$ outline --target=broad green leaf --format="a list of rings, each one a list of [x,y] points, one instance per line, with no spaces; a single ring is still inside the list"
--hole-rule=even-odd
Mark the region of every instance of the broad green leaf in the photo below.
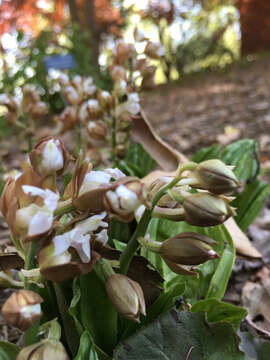
[[[219,156],[221,149],[221,145],[219,144],[214,144],[208,147],[205,147],[197,151],[192,157],[192,161],[200,163],[199,162],[215,158],[219,158]]]
[[[18,354],[20,350],[15,344],[8,342],[0,341],[0,359],[3,360],[16,360]]]
[[[199,162],[210,159],[217,158],[221,159],[223,161],[228,165],[234,165],[235,167],[234,171],[239,180],[244,181],[249,181],[255,178],[259,172],[258,151],[258,145],[256,141],[251,139],[244,139],[232,143],[228,145],[222,150],[220,145],[216,144],[206,148],[200,149],[192,158],[193,161]]]
[[[246,355],[248,360],[269,360],[270,348],[270,342],[262,340],[253,336],[253,335],[247,332],[240,332],[239,335],[241,339],[240,348]]]
[[[248,227],[254,220],[257,217],[264,205],[266,200],[270,193],[270,186],[257,179],[246,185],[244,190],[235,200],[235,201],[231,204],[237,208],[237,214],[235,218],[237,223],[244,232]]]
[[[144,149],[141,144],[137,143],[135,143],[129,150],[124,160],[120,162],[121,166],[127,170],[128,175],[132,175],[137,176],[141,178],[148,174],[150,171],[154,169],[156,163],[155,162],[152,158]]]
[[[193,305],[191,311],[194,312],[199,312],[203,311],[206,312],[208,322],[215,322],[226,321],[231,323],[234,327],[237,330],[242,320],[247,314],[247,310],[241,307],[237,306],[227,303],[222,302],[212,298],[208,298],[210,299],[202,300]]]
[[[81,296],[81,293],[79,281],[78,277],[76,277],[73,281],[72,289],[73,291],[73,296],[72,300],[70,304],[69,310],[69,314],[72,316],[74,321],[77,328],[78,333],[81,335],[83,332],[83,328],[81,324],[80,315],[80,311],[79,304]]]
[[[78,352],[74,360],[99,360],[98,356],[96,352],[93,347],[93,343],[89,333],[86,330],[81,336],[80,340],[80,344]]]
[[[239,340],[231,325],[225,322],[223,323],[207,324],[203,313],[193,313],[185,311],[179,312],[172,310],[165,314],[152,323],[138,332],[116,348],[113,359],[116,360],[136,360],[140,359],[147,360],[172,360],[181,359],[197,360],[201,359],[210,360],[245,360],[245,356],[239,349]]]
[[[251,139],[243,139],[245,140],[240,140],[233,143],[227,146],[221,151],[220,155],[220,159],[229,165],[234,165],[235,167],[234,171],[239,180],[243,181],[247,181],[255,178],[259,171],[258,152],[258,145],[256,141]]]
[[[94,268],[90,273],[80,276],[80,288],[81,290],[80,307],[81,314],[80,315],[84,329],[88,331],[93,339],[94,343],[105,352],[111,354],[116,344],[117,332],[117,315],[107,295],[105,288],[104,280],[100,275],[96,264]]]
[[[112,219],[110,223],[109,236],[109,242],[111,246],[113,244],[113,240],[117,240],[124,243],[127,243],[131,236],[132,235],[131,230],[130,228],[131,224],[121,222],[121,221],[114,219]]]

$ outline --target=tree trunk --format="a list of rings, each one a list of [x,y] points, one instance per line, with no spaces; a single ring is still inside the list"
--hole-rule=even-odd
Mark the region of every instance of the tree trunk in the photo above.
[[[245,55],[265,50],[270,50],[270,0],[238,0],[238,6],[240,13],[240,20],[242,36],[242,42],[241,49],[242,55]]]
[[[100,33],[99,33],[96,25],[95,12],[95,0],[85,0],[85,10],[86,22],[89,32],[90,30],[91,36],[91,44],[90,44],[92,56],[92,63],[94,67],[98,72],[99,70],[99,61],[98,63],[100,48],[99,50],[100,42]]]
[[[78,11],[77,7],[76,0],[68,0],[68,2],[69,10],[72,21],[72,22],[79,23],[79,18]]]

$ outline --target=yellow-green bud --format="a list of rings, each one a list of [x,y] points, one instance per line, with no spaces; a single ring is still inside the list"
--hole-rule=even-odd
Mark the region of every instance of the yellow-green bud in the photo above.
[[[47,339],[37,343],[36,343],[27,347],[23,348],[20,352],[17,357],[17,360],[50,360],[48,359],[54,360],[52,359],[61,360],[69,360],[69,358],[65,349],[61,342],[57,340],[53,339]]]
[[[229,207],[229,203],[224,199],[218,196],[207,193],[197,193],[186,197],[182,205],[185,211],[185,221],[191,225],[200,226],[213,226],[218,225],[222,223],[228,219],[233,213],[233,209]]]
[[[137,322],[139,321],[139,314],[141,313],[146,316],[144,295],[140,285],[136,282],[124,275],[118,274],[112,274],[108,279],[106,283],[106,290],[109,297],[116,311],[121,315],[130,320]]]
[[[240,186],[240,183],[234,173],[229,166],[225,165],[221,160],[215,159],[210,159],[212,160],[207,160],[200,163],[196,168],[193,173],[198,181],[201,188],[208,190],[216,194],[221,194],[231,192]]]
[[[208,260],[213,259],[218,257],[218,255],[211,246],[215,241],[203,235],[191,232],[185,232],[168,239],[163,242],[159,251],[159,252],[164,259],[178,264],[187,265],[198,265]]]
[[[36,293],[32,291],[26,290],[20,290],[17,292],[15,292],[7,299],[2,308],[2,313],[4,317],[9,324],[18,328],[23,331],[26,331],[34,322],[40,318],[42,314],[40,305],[44,300]]]

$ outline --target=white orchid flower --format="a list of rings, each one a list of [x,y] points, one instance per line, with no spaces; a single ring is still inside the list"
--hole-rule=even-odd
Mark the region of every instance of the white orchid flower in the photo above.
[[[48,170],[51,174],[51,172],[55,172],[62,169],[64,166],[64,160],[63,151],[61,150],[61,146],[59,140],[55,139],[48,140],[42,152],[43,156],[41,166],[42,164],[42,168]]]
[[[93,190],[97,188],[102,184],[109,184],[111,179],[111,175],[103,171],[92,171],[88,173],[87,173],[85,177],[82,185],[80,189],[79,195],[81,195],[87,192],[88,191]]]
[[[99,228],[101,227],[106,228],[108,227],[108,223],[103,221],[107,214],[105,212],[92,216],[76,224],[76,226],[70,231],[58,236],[54,237],[53,241],[55,249],[54,256],[60,255],[66,251],[71,247],[75,248],[80,258],[83,263],[88,263],[91,258],[91,253],[90,244],[91,234]],[[104,232],[100,237],[104,240],[106,238]]]
[[[45,233],[51,229],[53,221],[53,213],[56,208],[59,199],[59,195],[55,193],[48,189],[44,190],[37,187],[27,185],[23,185],[22,188],[25,193],[34,196],[39,196],[44,200],[44,205],[40,206],[36,204],[31,204],[26,207],[17,210],[16,215],[16,227],[21,230],[26,232],[28,236],[33,236]]]
[[[113,179],[117,180],[121,178],[126,177],[126,176],[120,169],[116,168],[107,168],[102,171],[110,175]]]

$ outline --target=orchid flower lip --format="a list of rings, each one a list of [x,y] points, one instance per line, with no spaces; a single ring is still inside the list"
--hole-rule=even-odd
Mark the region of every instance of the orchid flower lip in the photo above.
[[[26,319],[30,318],[34,315],[40,315],[41,313],[41,306],[39,302],[38,304],[28,305],[24,306],[20,308],[20,314]]]

